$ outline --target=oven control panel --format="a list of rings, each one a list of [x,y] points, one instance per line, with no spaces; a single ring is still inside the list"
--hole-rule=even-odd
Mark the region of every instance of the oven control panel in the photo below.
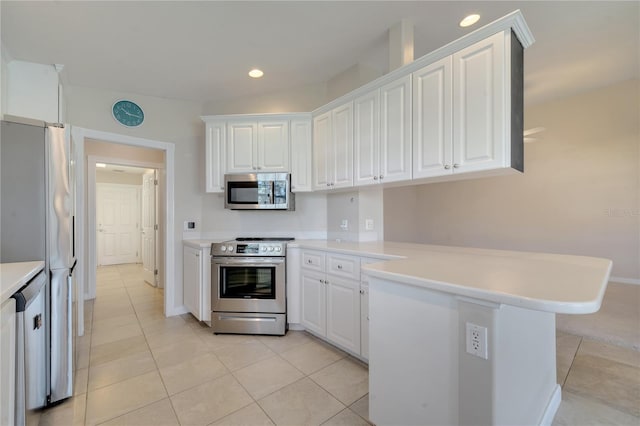
[[[228,242],[218,243],[213,243],[211,249],[211,256],[218,256],[285,256],[286,248],[286,244],[281,242],[268,242],[268,241],[256,243],[245,243],[233,241]]]

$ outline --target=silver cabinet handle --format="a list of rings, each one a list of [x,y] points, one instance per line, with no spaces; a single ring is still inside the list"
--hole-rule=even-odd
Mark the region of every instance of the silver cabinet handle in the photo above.
[[[257,169],[260,170],[263,168],[260,166],[258,166]]]
[[[337,266],[338,269],[342,269],[342,265],[340,264],[338,265]]]
[[[378,176],[374,176],[373,178],[374,180],[378,180]]]
[[[454,168],[458,168],[461,166],[458,164],[454,164],[453,166]]]
[[[320,283],[324,283],[324,280],[323,279],[319,279],[319,280]]]
[[[311,258],[310,260],[309,258],[307,261],[308,264],[311,264],[312,262]]]
[[[360,289],[362,290],[359,291],[361,295],[364,295],[364,290]]]
[[[379,178],[381,180],[385,177],[382,175],[380,175]]]
[[[443,166],[445,167],[443,168],[447,170],[451,168],[451,166],[447,164],[448,165]]]
[[[326,185],[327,187],[331,186],[331,185],[328,181]]]
[[[200,257],[200,254],[198,253],[194,256],[199,257]]]

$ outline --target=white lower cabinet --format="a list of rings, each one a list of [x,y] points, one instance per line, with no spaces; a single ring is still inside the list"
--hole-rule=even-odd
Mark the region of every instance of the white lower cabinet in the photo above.
[[[360,283],[360,258],[353,256],[341,255],[312,250],[303,250],[301,258],[301,271],[300,275],[301,293],[301,324],[305,329],[356,355],[361,355],[361,306]]]
[[[183,248],[183,298],[184,304],[191,313],[200,321],[211,322],[211,290],[210,267],[210,247],[196,248],[185,245]]]
[[[0,313],[1,317],[0,328],[0,396],[0,425],[12,425],[15,421],[15,407],[16,397],[15,393],[16,381],[16,308],[15,299],[10,298],[0,306]]]
[[[367,361],[369,357],[369,285],[366,283],[360,283],[360,340],[361,344],[360,355]]]

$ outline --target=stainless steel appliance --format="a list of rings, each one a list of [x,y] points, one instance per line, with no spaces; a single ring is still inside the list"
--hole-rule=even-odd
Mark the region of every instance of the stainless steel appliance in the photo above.
[[[45,321],[46,299],[46,273],[41,272],[22,288],[12,296],[16,301],[16,311],[17,315],[16,328],[17,343],[16,348],[16,412],[15,421],[17,425],[33,424],[32,418],[38,419],[39,417],[35,410],[45,405],[47,400],[46,349],[46,332]]]
[[[235,210],[295,210],[295,194],[291,193],[290,184],[290,173],[249,173],[247,174],[229,174],[225,175],[225,208]]]
[[[212,244],[211,251],[212,263],[211,267],[212,326],[214,333],[261,334],[284,335],[287,329],[286,310],[286,242],[294,238],[239,238],[235,240]]]
[[[75,264],[74,219],[75,205],[72,156],[69,130],[61,125],[11,117],[9,122],[6,116],[1,125],[0,154],[0,173],[1,210],[0,223],[0,262],[45,260],[45,313],[43,321],[46,335],[45,360],[46,403],[54,403],[73,395],[74,352],[74,301],[73,268]]]

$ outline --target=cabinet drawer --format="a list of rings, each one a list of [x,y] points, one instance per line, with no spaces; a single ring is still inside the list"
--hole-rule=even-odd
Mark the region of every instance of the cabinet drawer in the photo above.
[[[330,254],[327,258],[327,273],[360,281],[360,258],[351,256]]]
[[[322,272],[325,272],[325,252],[309,251],[302,251],[302,267],[306,269],[311,270]]]

